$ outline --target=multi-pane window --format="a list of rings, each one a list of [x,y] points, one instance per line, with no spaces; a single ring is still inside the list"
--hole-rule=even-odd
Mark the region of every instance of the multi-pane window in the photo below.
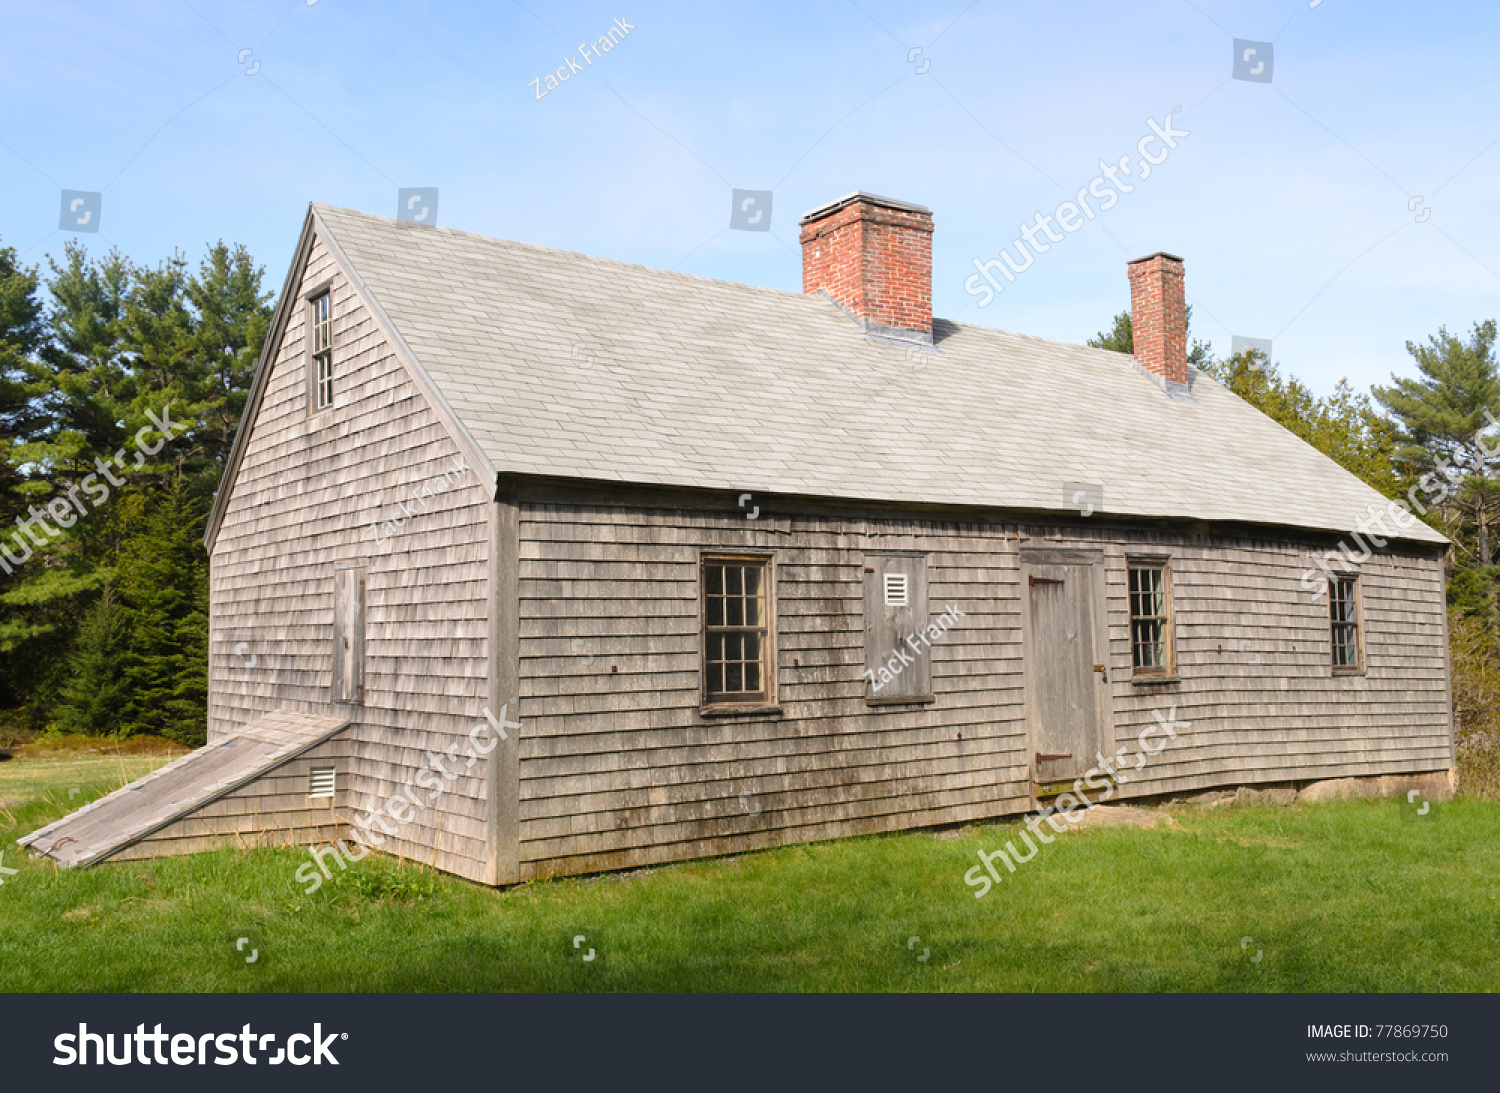
[[[316,408],[322,410],[333,404],[333,371],[331,301],[331,294],[325,293],[311,301],[311,352]]]
[[[1136,675],[1170,674],[1172,667],[1172,641],[1168,576],[1165,564],[1131,563],[1128,568],[1132,657],[1133,670]]]
[[[767,595],[769,564],[767,559],[729,558],[704,558],[702,568],[704,627],[704,696],[707,703],[755,703],[769,700],[769,617]]]
[[[1330,577],[1329,582],[1329,599],[1332,653],[1332,667],[1357,670],[1360,666],[1359,624],[1356,591],[1356,579],[1352,577]]]

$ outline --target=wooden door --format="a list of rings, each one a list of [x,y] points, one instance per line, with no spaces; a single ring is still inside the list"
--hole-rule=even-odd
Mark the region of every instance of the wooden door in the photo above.
[[[1104,750],[1103,730],[1109,710],[1100,640],[1102,632],[1095,578],[1098,567],[1088,562],[1062,562],[1055,560],[1055,556],[1043,555],[1022,566],[1022,590],[1026,606],[1025,647],[1033,780],[1042,785],[1072,781],[1096,765],[1096,753]]]

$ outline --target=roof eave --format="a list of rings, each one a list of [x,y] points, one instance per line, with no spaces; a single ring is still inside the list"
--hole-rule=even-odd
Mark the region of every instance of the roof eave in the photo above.
[[[792,506],[858,508],[944,514],[959,518],[1019,523],[1036,522],[1069,526],[1130,525],[1174,528],[1196,534],[1258,531],[1269,537],[1335,542],[1349,532],[1331,528],[1251,520],[1101,511],[1096,516],[1082,517],[1076,510],[1024,507],[947,501],[921,502],[897,498],[878,498],[833,494],[781,493],[757,492],[756,497],[774,497]],[[597,478],[502,470],[496,474],[497,496],[516,493],[524,488],[614,492],[622,490],[637,490],[655,494],[714,498],[710,506],[721,509],[720,497],[736,492],[727,488],[655,481]],[[1391,536],[1391,541],[1426,550],[1445,551],[1449,540],[1433,529],[1427,528],[1437,539]]]

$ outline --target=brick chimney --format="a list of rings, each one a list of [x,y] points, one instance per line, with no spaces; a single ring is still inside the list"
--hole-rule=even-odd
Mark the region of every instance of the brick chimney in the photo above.
[[[1131,291],[1131,315],[1133,334],[1133,357],[1139,365],[1169,383],[1187,386],[1187,324],[1183,260],[1163,251],[1129,262],[1128,269]]]
[[[867,334],[891,336],[901,340],[931,343],[932,315],[931,211],[921,206],[857,191],[805,214],[801,221],[804,293],[813,294],[823,290],[860,321]]]

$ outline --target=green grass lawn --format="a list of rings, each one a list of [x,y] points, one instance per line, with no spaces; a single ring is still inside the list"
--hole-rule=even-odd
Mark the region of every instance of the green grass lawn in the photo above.
[[[65,758],[0,764],[0,797],[31,797],[0,815],[4,867],[19,869],[0,884],[0,991],[702,991],[1488,991],[1500,983],[1500,804],[1464,799],[1444,804],[1435,822],[1403,822],[1394,802],[1366,801],[1306,807],[1176,811],[1172,828],[1102,828],[1059,838],[980,900],[961,880],[979,849],[997,850],[1017,825],[982,825],[957,833],[862,838],[597,878],[558,880],[497,892],[373,855],[308,896],[293,878],[305,851],[232,851],[71,871],[25,858],[13,840],[63,813],[67,789],[94,772],[76,806],[161,759],[138,759],[139,768],[64,766]]]
[[[63,753],[45,755],[41,758],[14,760],[0,764],[0,808],[11,809],[49,796],[67,811],[78,808],[86,801],[132,781],[170,761],[171,755],[113,755]],[[6,846],[15,838],[14,834],[6,836]]]

